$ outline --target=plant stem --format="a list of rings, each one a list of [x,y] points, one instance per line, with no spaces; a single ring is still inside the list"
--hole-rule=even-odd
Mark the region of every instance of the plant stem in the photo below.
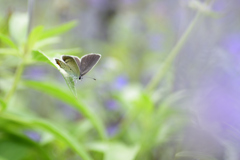
[[[12,87],[8,93],[7,94],[5,98],[5,101],[8,102],[14,93],[17,87],[18,83],[19,82],[24,69],[25,61],[25,55],[17,68],[15,75],[14,81]]]
[[[158,73],[154,76],[148,84],[146,88],[147,91],[151,92],[159,83],[163,78],[164,76],[168,71],[172,63],[183,46],[192,31],[196,25],[201,15],[201,13],[202,12],[198,11],[195,17],[190,24],[182,36],[177,43],[173,48],[166,59],[163,63],[161,68]]]
[[[5,98],[5,101],[8,102],[13,95],[17,88],[17,86],[20,80],[25,66],[25,62],[28,54],[29,54],[30,49],[28,44],[25,45],[27,46],[25,46],[22,58],[22,60],[17,68],[15,75],[14,81],[12,87],[8,93],[7,94]],[[34,0],[29,0],[28,3],[28,19],[29,17],[28,32],[27,34],[28,36],[31,30],[32,17],[34,2]]]

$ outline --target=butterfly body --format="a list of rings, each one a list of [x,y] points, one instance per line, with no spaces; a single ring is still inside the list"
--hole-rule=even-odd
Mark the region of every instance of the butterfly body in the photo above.
[[[75,56],[68,56],[66,55],[62,56],[62,60],[56,59],[55,60],[59,67],[61,68],[71,76],[75,79],[79,79],[79,80],[83,79],[83,76],[89,72],[97,63],[101,57],[101,55],[99,54],[92,53],[90,54],[85,55],[80,59]]]

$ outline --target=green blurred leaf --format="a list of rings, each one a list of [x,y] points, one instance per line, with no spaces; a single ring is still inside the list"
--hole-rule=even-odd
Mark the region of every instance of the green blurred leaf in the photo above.
[[[99,118],[94,114],[92,112],[89,108],[82,103],[75,97],[74,97],[67,91],[63,89],[55,84],[47,83],[43,82],[29,81],[25,81],[24,84],[28,87],[33,88],[37,90],[41,91],[47,94],[55,97],[61,100],[62,101],[67,103],[73,106],[78,110],[86,117],[89,119],[100,135],[102,139],[106,139],[106,135],[105,130],[103,124]]]
[[[69,104],[78,108],[83,108],[87,107],[83,105],[83,104],[70,94],[68,90],[63,89],[63,87],[58,87],[60,86],[55,84],[43,82],[31,81],[24,81],[24,84],[28,87],[30,87],[43,92],[47,94],[51,95]]]
[[[56,27],[52,29],[50,29],[44,32],[40,38],[41,39],[43,39],[59,35],[65,32],[66,32],[71,29],[77,25],[77,22],[76,21],[72,21],[70,22],[69,22],[60,26]]]
[[[69,133],[65,131],[65,129],[57,127],[57,126],[50,123],[46,121],[40,120],[33,120],[32,123],[35,126],[41,127],[41,128],[45,129],[45,130],[50,132],[54,135],[59,139],[63,140],[66,143],[73,149],[85,160],[91,160],[91,158],[86,151],[80,144],[80,142],[79,142],[75,139]]]
[[[75,83],[73,77],[71,76],[62,69],[57,65],[56,64],[56,63],[50,60],[51,59],[47,57],[47,55],[40,51],[32,51],[32,55],[34,60],[44,62],[46,62],[56,67],[57,69],[58,67],[58,69],[63,76],[69,88],[75,97],[77,97],[77,91],[76,93]]]
[[[7,140],[11,142],[16,143],[22,146],[27,147],[29,151],[27,152],[31,152],[34,151],[35,153],[34,155],[30,154],[34,157],[32,158],[41,157],[42,159],[49,160],[51,159],[45,150],[37,143],[31,139],[27,137],[21,133],[20,133],[14,128],[15,129],[10,129],[3,126],[2,127],[4,128],[1,128],[2,133],[4,136],[8,138],[3,141],[5,141]],[[25,154],[25,157],[29,155]],[[0,150],[0,155],[2,155],[1,152]],[[1,141],[0,144],[1,146]],[[12,153],[11,151],[10,153]]]
[[[11,17],[9,22],[10,34],[13,39],[18,43],[16,44],[21,44],[25,41],[26,41],[27,36],[28,20],[29,22],[28,18],[28,14],[26,13],[25,13],[14,12]]]
[[[5,101],[0,98],[0,111],[1,111],[5,110],[7,106],[5,102]]]
[[[72,49],[67,49],[53,50],[48,50],[47,53],[53,55],[51,54],[56,55],[56,54],[63,55],[76,55],[80,53],[81,53],[81,49],[79,48],[70,48]]]
[[[55,64],[49,59],[51,58],[49,58],[42,52],[38,50],[34,50],[33,52],[32,50],[32,56],[33,60],[42,62],[46,62],[52,65],[57,68]]]
[[[7,36],[0,33],[0,41],[11,47],[15,49],[17,49],[17,47],[11,39]]]
[[[4,140],[6,141],[0,141],[0,153],[1,157],[2,157],[8,160],[22,160],[29,151],[29,150],[28,146],[23,144],[16,141]]]
[[[0,160],[7,160],[7,159],[1,156],[0,155]]]
[[[9,55],[19,56],[18,51],[18,50],[10,48],[0,48],[0,54],[4,54]]]
[[[38,40],[42,34],[43,30],[44,27],[42,26],[37,26],[39,27],[35,27],[30,33],[28,39],[28,47],[30,51],[34,46],[34,45]]]
[[[152,100],[150,95],[146,93],[142,92],[138,99],[134,101],[134,105],[136,106],[136,109],[138,109],[142,111],[143,112],[145,113],[143,114],[152,114],[154,108],[154,104]]]
[[[88,147],[92,150],[100,152],[102,152],[105,154],[104,159],[105,160],[134,160],[139,150],[139,145],[129,146],[128,146],[124,144],[119,142],[104,143],[98,142],[100,143],[93,143],[88,145]]]
[[[78,155],[82,157],[85,160],[91,160],[91,158],[85,150],[78,141],[71,136],[64,128],[60,128],[60,127],[49,122],[44,120],[33,118],[29,118],[31,117],[25,118],[28,116],[22,117],[17,116],[12,113],[6,113],[6,112],[3,114],[1,114],[1,118],[2,118],[6,120],[14,121],[14,122],[29,126],[33,128],[39,128],[51,133],[52,134],[58,139],[64,142],[70,147],[78,153]]]
[[[138,152],[140,147],[138,145],[132,146],[127,146],[123,144],[119,143],[114,143],[110,145],[108,149],[105,153],[105,158],[103,159],[108,160],[134,160]]]
[[[62,73],[62,74],[69,88],[75,97],[77,98],[77,94],[75,86],[75,82],[72,76],[69,75],[69,74],[62,70],[59,71]]]
[[[59,37],[50,37],[52,38],[47,38],[36,42],[35,46],[33,47],[36,49],[38,49],[44,47],[48,45],[59,43],[61,40]]]

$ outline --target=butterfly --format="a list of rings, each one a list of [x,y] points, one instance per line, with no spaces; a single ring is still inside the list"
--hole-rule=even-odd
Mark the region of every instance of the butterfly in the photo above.
[[[63,55],[62,57],[62,61],[58,59],[55,58],[55,60],[57,64],[61,68],[71,76],[75,79],[77,79],[81,80],[85,74],[86,74],[97,64],[101,57],[101,55],[100,54],[90,53],[91,54],[84,55],[81,59],[75,56]],[[94,80],[96,80],[95,78]]]

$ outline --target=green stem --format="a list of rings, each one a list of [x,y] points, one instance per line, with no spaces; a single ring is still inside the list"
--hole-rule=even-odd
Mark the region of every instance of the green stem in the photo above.
[[[180,39],[171,51],[166,59],[162,65],[161,69],[159,71],[151,80],[148,84],[146,88],[147,91],[151,92],[159,83],[163,78],[164,76],[168,71],[172,63],[179,52],[187,40],[187,39],[192,31],[196,25],[201,15],[201,13],[202,12],[198,11],[195,17],[190,24]]]
[[[8,93],[7,94],[5,98],[5,101],[8,102],[15,92],[17,88],[17,86],[20,80],[25,66],[25,62],[30,50],[29,46],[27,43],[24,49],[22,60],[17,68],[15,75],[14,81],[12,87]],[[28,35],[31,29],[32,17],[32,16],[34,0],[29,0],[28,3],[28,14],[29,20],[28,31]],[[4,109],[6,109],[5,107]]]
[[[16,90],[18,84],[21,78],[22,72],[23,74],[25,59],[25,55],[17,68],[15,75],[14,81],[11,89],[10,90],[7,94],[5,98],[5,101],[8,102],[13,95]]]

